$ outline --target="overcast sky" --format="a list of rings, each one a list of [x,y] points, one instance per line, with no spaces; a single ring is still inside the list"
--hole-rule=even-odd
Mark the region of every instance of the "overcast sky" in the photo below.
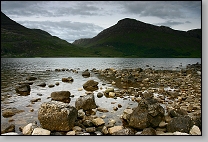
[[[1,11],[13,20],[23,25],[28,28],[36,28],[44,30],[54,36],[57,36],[71,43],[76,39],[85,38],[91,38],[97,35],[101,31],[114,25],[120,20],[126,18],[131,18],[147,23],[160,26],[161,25],[167,26],[173,29],[186,31],[192,29],[201,28],[201,1],[1,1]]]

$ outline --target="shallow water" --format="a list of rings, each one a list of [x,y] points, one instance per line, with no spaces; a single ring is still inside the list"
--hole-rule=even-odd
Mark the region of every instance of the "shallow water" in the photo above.
[[[1,61],[1,109],[9,108],[10,107],[14,107],[20,110],[24,110],[24,112],[20,113],[8,118],[4,118],[1,114],[1,123],[7,122],[14,123],[16,127],[16,132],[19,132],[19,127],[24,126],[31,122],[36,121],[38,122],[38,109],[43,102],[51,101],[50,96],[51,92],[58,91],[70,91],[72,95],[75,95],[71,99],[70,105],[74,106],[76,99],[81,95],[85,94],[86,90],[78,91],[78,88],[82,88],[82,85],[88,80],[92,79],[100,83],[98,84],[99,90],[95,91],[94,92],[96,104],[101,107],[110,110],[106,113],[102,113],[97,111],[96,115],[99,116],[106,115],[105,121],[106,123],[111,119],[116,119],[116,125],[121,125],[122,123],[120,116],[125,108],[129,107],[132,108],[138,105],[137,103],[132,101],[130,96],[125,96],[125,99],[117,97],[116,99],[112,98],[106,98],[104,95],[101,99],[96,97],[98,92],[102,92],[108,87],[112,87],[112,85],[107,83],[110,81],[91,72],[91,76],[87,78],[82,77],[82,72],[87,69],[91,70],[92,68],[100,69],[113,68],[117,69],[136,68],[141,68],[145,69],[150,67],[154,69],[158,69],[179,70],[186,67],[186,65],[190,64],[201,63],[201,58],[133,58],[2,58]],[[15,92],[15,87],[19,82],[26,81],[26,77],[30,75],[34,76],[38,78],[31,86],[30,84],[31,90],[30,95],[26,96],[21,96]],[[71,77],[75,80],[71,83],[62,82],[62,78]],[[41,98],[41,101],[31,104],[30,100],[36,98]],[[54,84],[57,82],[61,83],[59,85],[52,88],[47,87],[50,84]],[[114,106],[118,106],[119,103],[123,106],[116,111],[112,110]],[[56,72],[55,69],[61,69],[66,67],[69,71],[64,71]],[[45,87],[40,87],[36,85],[44,82],[48,85]],[[78,73],[71,71],[69,69],[74,69],[78,71]],[[42,94],[42,96],[37,96],[38,92]],[[34,108],[33,112],[29,111]],[[110,102],[116,102],[113,104]]]

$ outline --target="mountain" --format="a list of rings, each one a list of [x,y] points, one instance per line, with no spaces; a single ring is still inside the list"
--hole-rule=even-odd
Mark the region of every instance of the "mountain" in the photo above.
[[[165,57],[180,57],[201,58],[202,46],[201,40],[202,38],[201,29],[194,29],[186,32],[174,30],[168,27],[162,26],[157,26],[141,22],[134,19],[125,18],[119,21],[114,25],[106,29],[101,32],[96,36],[92,38],[88,38],[76,40],[72,44],[55,36],[51,35],[45,31],[38,29],[29,29],[14,21],[1,12],[1,57],[142,57],[149,57],[153,58],[158,57],[162,58]]]
[[[92,38],[80,39],[74,41],[73,44],[82,47],[86,48],[94,52],[97,56],[118,57],[178,57],[192,57],[201,58],[202,46],[202,42],[201,44],[202,38],[201,29],[196,29],[188,31],[182,31],[174,30],[168,27],[164,26],[157,26],[149,24],[133,19],[126,18],[121,20],[116,24],[106,29],[101,32],[96,36]]]
[[[86,52],[83,49],[71,44],[66,41],[59,38],[55,36],[51,36],[50,34],[45,31],[38,29],[31,29],[27,28],[12,20],[3,13],[1,11],[1,57],[68,57],[83,56],[87,56]]]

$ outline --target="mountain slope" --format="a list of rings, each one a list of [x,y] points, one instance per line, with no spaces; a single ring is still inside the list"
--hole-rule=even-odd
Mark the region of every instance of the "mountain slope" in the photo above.
[[[52,36],[48,33],[39,29],[29,29],[23,26],[12,20],[3,13],[1,11],[1,57],[63,57],[82,56],[86,56],[84,51],[83,50],[83,49],[77,47],[67,42],[66,41],[54,36]]]
[[[194,57],[201,58],[201,29],[197,29],[185,32],[186,31],[180,31],[174,30],[168,27],[162,26],[156,26],[138,21],[134,19],[125,18],[117,22],[118,23],[111,27],[102,31],[96,36],[90,39],[86,39],[74,40],[73,44],[93,50],[95,54],[99,56],[126,57]]]

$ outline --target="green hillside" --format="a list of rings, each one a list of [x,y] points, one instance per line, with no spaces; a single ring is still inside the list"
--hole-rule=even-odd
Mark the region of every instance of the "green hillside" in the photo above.
[[[197,29],[186,32],[184,31],[177,31],[165,26],[156,26],[148,24],[132,19],[125,19],[121,20],[113,26],[103,31],[96,36],[90,39],[83,39],[77,40],[72,44],[87,48],[94,51],[94,53],[100,56],[119,57],[197,57],[197,58],[201,57],[201,29]]]
[[[92,38],[83,39],[75,40],[72,44],[68,42],[57,37],[53,36],[46,32],[42,30],[38,29],[30,29],[23,26],[12,20],[3,13],[1,11],[1,57],[138,57],[142,58],[147,57],[161,57],[159,58],[168,57],[182,57],[201,58],[202,45],[201,42],[201,29],[196,29],[185,32],[186,31],[180,31],[174,30],[168,27],[160,26],[156,26],[138,21],[134,19],[130,19],[128,18],[118,21],[118,23],[106,29],[101,32],[96,36]]]
[[[9,18],[3,13],[1,11],[1,57],[70,57],[83,56],[87,56],[83,50],[71,44],[66,41],[54,36],[52,36],[48,33],[39,29],[29,29],[17,23]]]

